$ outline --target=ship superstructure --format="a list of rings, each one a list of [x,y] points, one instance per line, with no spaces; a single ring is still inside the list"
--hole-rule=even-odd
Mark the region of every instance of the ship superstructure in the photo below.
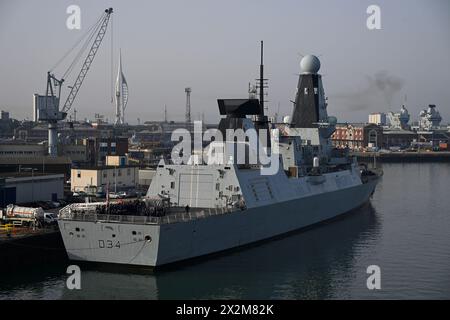
[[[355,159],[348,156],[345,151],[333,149],[329,139],[335,128],[336,118],[328,116],[325,96],[319,71],[320,61],[316,56],[305,56],[302,61],[294,108],[290,122],[279,124],[264,124],[263,129],[269,129],[269,134],[254,129],[261,129],[260,123],[252,121],[248,116],[264,116],[258,99],[218,99],[221,118],[215,137],[222,136],[223,140],[215,139],[201,152],[192,154],[187,160],[177,163],[161,160],[147,193],[143,199],[120,204],[108,203],[73,204],[61,209],[59,217],[59,225],[69,258],[75,260],[127,264],[154,267],[213,253],[263,240],[327,220],[356,208],[368,201],[376,186],[380,174],[359,167]],[[233,133],[244,133],[244,140],[239,141]],[[272,137],[270,143],[263,140],[268,136]],[[243,157],[238,150],[245,150]]]

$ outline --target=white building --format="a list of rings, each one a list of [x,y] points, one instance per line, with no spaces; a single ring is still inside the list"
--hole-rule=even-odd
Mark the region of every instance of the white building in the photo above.
[[[386,125],[386,114],[384,113],[371,113],[373,114],[369,114],[369,119],[368,123],[384,126]]]
[[[71,168],[71,191],[75,192],[80,191],[86,192],[89,190],[94,190],[97,192],[105,192],[108,187],[110,192],[132,189],[136,188],[138,181],[138,175],[139,167],[126,165],[124,166],[103,166],[87,168]]]

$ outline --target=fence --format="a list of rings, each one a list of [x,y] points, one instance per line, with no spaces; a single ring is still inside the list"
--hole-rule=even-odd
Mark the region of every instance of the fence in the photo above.
[[[71,205],[67,206],[60,210],[59,215],[59,220],[74,220],[79,221],[104,222],[138,224],[146,224],[159,225],[190,221],[233,212],[230,208],[216,208],[194,209],[190,209],[193,211],[185,212],[184,208],[172,207],[170,213],[162,217],[123,215],[119,215],[99,214],[95,213],[95,206],[89,206],[82,207],[84,206],[71,207]]]

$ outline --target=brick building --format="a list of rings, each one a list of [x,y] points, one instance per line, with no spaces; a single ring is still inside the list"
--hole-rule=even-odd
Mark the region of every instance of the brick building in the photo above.
[[[334,146],[338,148],[345,148],[347,147],[353,150],[362,150],[370,146],[375,147],[381,147],[382,143],[383,129],[381,126],[375,124],[359,123],[346,123],[342,124],[337,124],[336,129],[331,138]]]

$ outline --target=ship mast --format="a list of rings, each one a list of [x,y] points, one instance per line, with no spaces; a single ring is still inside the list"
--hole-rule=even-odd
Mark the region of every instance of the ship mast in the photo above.
[[[264,101],[265,97],[264,88],[268,87],[266,86],[265,82],[268,79],[264,79],[264,74],[263,53],[263,41],[261,41],[260,54],[260,72],[259,79],[257,79],[258,84],[256,85],[259,89],[259,95],[260,111],[256,118],[256,121],[261,124],[262,124],[268,120],[265,117],[265,110]]]
[[[260,108],[261,108],[259,117],[260,117],[259,121],[263,121],[264,119],[264,73],[263,54],[263,41],[261,41],[261,52],[260,71],[260,80],[259,78],[260,86],[260,93],[259,91],[260,99]]]
[[[264,73],[263,50],[263,41],[261,41],[260,64],[260,72],[259,79],[257,79],[257,88],[259,88],[259,102],[260,108],[259,113],[256,117],[255,126],[257,130],[264,129],[266,130],[266,139],[267,143],[266,147],[269,149],[271,144],[270,139],[269,127],[267,115],[266,117],[265,112],[265,108],[264,103],[265,97],[264,88],[267,88],[267,79],[264,78]]]

